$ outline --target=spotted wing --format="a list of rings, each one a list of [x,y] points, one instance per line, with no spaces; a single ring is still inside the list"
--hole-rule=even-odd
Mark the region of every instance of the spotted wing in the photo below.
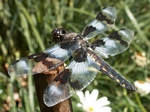
[[[58,75],[50,84],[46,89],[44,93],[44,103],[49,107],[54,105],[65,100],[66,99],[70,97],[76,92],[83,89],[88,85],[90,84],[90,83],[95,77],[98,72],[98,70],[94,68],[95,64],[95,63],[91,57],[87,56],[86,52],[84,50],[80,49],[77,52],[76,57],[75,55],[74,60],[71,61],[67,68]]]
[[[78,42],[77,40],[69,40],[71,41],[66,41],[59,43],[61,44],[56,44],[53,46],[49,48],[43,52],[42,52],[35,54],[29,56],[21,59],[14,62],[9,66],[8,71],[9,75],[15,75],[19,76],[33,74],[41,73],[45,71],[53,69],[57,67],[66,61],[77,48],[79,47]],[[34,68],[39,68],[35,70]],[[53,62],[52,60],[53,58]]]
[[[134,36],[134,32],[128,29],[122,29],[118,31],[113,33],[109,36],[96,41],[92,43],[92,49],[99,55],[104,58],[108,58],[109,56],[113,56],[123,52],[129,47],[130,43],[132,40]]]
[[[91,49],[87,49],[87,55],[88,55],[94,60],[95,64],[98,64],[94,67],[96,68],[100,71],[105,75],[109,77],[119,83],[122,87],[132,91],[136,91],[136,89],[134,85],[133,85],[125,78],[120,74],[117,72],[107,63],[92,50]]]
[[[103,32],[109,29],[114,24],[116,17],[117,17],[115,8],[111,7],[107,7],[103,9],[101,10],[103,11],[99,12],[99,13],[96,17],[96,19],[94,20],[86,26],[82,32],[82,36],[88,39],[89,39],[101,33],[102,32]]]

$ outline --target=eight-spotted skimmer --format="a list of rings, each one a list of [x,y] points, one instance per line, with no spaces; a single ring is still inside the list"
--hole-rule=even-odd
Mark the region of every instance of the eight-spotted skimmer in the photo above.
[[[113,56],[123,52],[127,49],[134,36],[134,32],[128,29],[122,29],[118,31],[111,34],[107,37],[102,38],[90,43],[88,40],[109,29],[114,24],[116,17],[116,10],[112,7],[106,7],[97,15],[95,20],[88,24],[83,30],[81,34],[73,33],[65,31],[63,28],[57,28],[53,30],[52,34],[56,42],[60,42],[42,52],[35,54],[29,56],[16,61],[10,65],[8,71],[10,75],[14,74],[18,76],[41,73],[45,71],[54,69],[65,62],[72,55],[72,59],[68,66],[58,74],[45,90],[44,95],[44,102],[48,107],[53,106],[58,103],[72,96],[76,92],[85,88],[95,77],[99,71],[106,75],[120,84],[124,88],[129,90],[136,91],[136,89],[133,85],[117,72],[108,64],[101,58],[108,58],[109,56]],[[46,65],[48,67],[44,67],[38,70],[34,70],[34,67],[38,65],[38,63],[46,63],[50,64],[47,58],[53,58],[61,60],[57,62],[54,65],[50,67]]]

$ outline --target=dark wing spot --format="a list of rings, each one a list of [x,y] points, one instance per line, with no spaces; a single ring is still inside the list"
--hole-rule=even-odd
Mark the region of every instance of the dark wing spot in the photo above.
[[[32,59],[36,62],[38,62],[42,60],[45,60],[48,56],[48,54],[41,52],[34,54],[27,57],[28,59]]]
[[[71,47],[78,45],[76,44],[78,44],[78,41],[76,40],[68,40],[70,41],[65,41],[61,43],[60,42],[60,47],[63,49],[70,49],[68,48],[75,49]]]
[[[92,32],[98,29],[94,28],[96,27],[91,26],[87,26],[86,28],[85,26],[84,33],[82,36],[85,37]]]
[[[82,62],[86,61],[87,58],[87,54],[85,50],[81,48],[76,51],[76,56],[75,54],[74,60],[77,62]]]
[[[19,60],[15,60],[17,61],[12,62],[12,65],[17,64],[15,63],[19,62]]]
[[[102,14],[104,13],[100,12],[99,13],[96,17],[97,20],[101,21],[105,21],[109,24],[113,24],[115,22],[112,21],[110,21],[112,20],[108,18],[104,15]]]
[[[56,79],[52,80],[58,82],[62,84],[66,84],[71,74],[72,73],[68,70],[70,69],[66,69],[63,71],[56,77],[54,78]]]
[[[117,31],[115,32],[111,34],[110,34],[109,38],[117,40],[121,43],[119,44],[125,45],[123,46],[128,47],[128,42],[124,41],[118,33]]]
[[[91,43],[91,47],[93,50],[97,47],[100,47],[104,45],[105,43],[102,39],[101,40],[93,41],[95,42]]]
[[[69,80],[69,82],[71,86],[74,90],[79,90],[84,86],[80,84],[78,80],[72,81]]]

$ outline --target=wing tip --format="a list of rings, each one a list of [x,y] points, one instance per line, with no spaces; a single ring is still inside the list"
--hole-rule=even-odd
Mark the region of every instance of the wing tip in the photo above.
[[[57,102],[56,103],[53,103],[49,100],[49,98],[47,98],[47,95],[44,93],[44,95],[43,95],[43,100],[45,105],[45,104],[47,107],[52,107],[52,106],[55,106],[57,104]],[[59,103],[59,102],[58,102]]]
[[[124,29],[119,30],[119,32],[121,35],[122,36],[129,42],[131,42],[135,34],[135,32],[134,31],[127,28],[122,28]]]
[[[115,20],[117,17],[117,13],[116,8],[109,6],[104,8],[103,8],[102,12],[105,14],[114,21],[115,21]]]

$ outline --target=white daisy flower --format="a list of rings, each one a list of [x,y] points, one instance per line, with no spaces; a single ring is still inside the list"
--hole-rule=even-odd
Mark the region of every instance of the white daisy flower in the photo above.
[[[150,84],[150,77],[148,77],[145,79],[146,81],[147,82]]]
[[[134,59],[135,63],[139,66],[144,67],[148,64],[150,63],[150,59],[149,61],[146,57],[146,53],[144,52],[135,52],[133,56],[132,55],[132,59]]]
[[[99,99],[97,99],[99,92],[98,90],[94,89],[91,93],[90,95],[89,91],[86,91],[85,94],[85,96],[82,91],[77,93],[77,94],[80,99],[80,102],[82,102],[77,104],[78,107],[82,107],[85,112],[111,112],[111,107],[108,106],[109,103],[110,105],[110,100],[109,102],[107,97],[103,97]]]
[[[150,93],[150,83],[146,82],[147,81],[138,80],[134,82],[134,84],[137,89],[138,93],[142,96],[144,96]]]

